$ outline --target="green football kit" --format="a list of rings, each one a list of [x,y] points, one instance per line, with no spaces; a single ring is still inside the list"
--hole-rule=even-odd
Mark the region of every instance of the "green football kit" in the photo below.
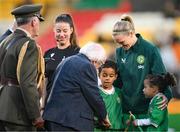
[[[150,118],[144,119],[136,119],[137,125],[140,126],[147,126],[147,131],[168,131],[168,112],[167,108],[163,110],[162,110],[158,108],[158,104],[156,103],[158,103],[163,100],[157,96],[162,95],[162,93],[159,93],[155,95],[151,100],[149,106],[148,113],[148,117]]]
[[[123,128],[122,119],[122,115],[121,98],[121,92],[119,88],[113,87],[113,89],[112,93],[107,93],[104,89],[100,87],[99,90],[100,88],[100,93],[103,99],[103,100],[105,103],[106,108],[108,115],[109,120],[111,124],[111,127],[109,129],[105,129],[101,126],[96,126],[95,131],[106,131],[104,130],[109,131],[122,130]]]

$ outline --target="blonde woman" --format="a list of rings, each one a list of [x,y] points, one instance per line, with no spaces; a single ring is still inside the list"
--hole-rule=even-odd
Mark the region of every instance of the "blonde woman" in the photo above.
[[[120,45],[121,47],[116,49],[116,58],[118,69],[119,69],[120,77],[117,82],[121,79],[122,83],[123,83],[122,90],[122,105],[124,116],[124,124],[126,124],[126,122],[129,118],[129,111],[130,111],[134,114],[136,118],[145,118],[147,115],[148,107],[150,100],[145,98],[143,91],[144,85],[143,87],[143,82],[147,74],[157,74],[166,73],[166,70],[159,52],[157,47],[153,44],[144,39],[141,35],[135,32],[135,29],[133,21],[131,17],[127,15],[122,15],[121,19],[115,23],[112,34],[114,41]],[[165,96],[161,96],[158,98],[162,97],[164,99],[158,104],[161,109],[163,109],[167,107],[167,105],[168,101],[172,98],[172,94],[169,87],[164,92]],[[125,126],[132,130],[136,131],[137,129],[135,127],[127,126]]]

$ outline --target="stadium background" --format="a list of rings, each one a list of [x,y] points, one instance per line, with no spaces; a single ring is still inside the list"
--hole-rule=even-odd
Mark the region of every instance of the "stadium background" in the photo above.
[[[63,13],[70,13],[73,17],[76,27],[76,31],[78,35],[79,45],[82,46],[89,41],[93,41],[101,43],[109,54],[113,53],[117,45],[113,41],[111,35],[112,26],[119,19],[121,14],[124,13],[130,14],[133,18],[136,29],[136,32],[140,33],[147,39],[154,42],[160,49],[162,56],[164,62],[169,72],[173,72],[177,77],[178,81],[178,86],[173,89],[174,98],[170,102],[168,107],[169,113],[169,131],[180,131],[180,0],[140,0],[142,1],[134,0],[0,0],[0,36],[13,22],[13,18],[10,13],[12,9],[20,5],[27,3],[39,3],[43,4],[43,15],[45,18],[45,22],[42,23],[41,27],[40,36],[36,39],[42,48],[43,52],[52,47],[55,46],[55,42],[53,33],[52,29],[54,20],[57,15]]]

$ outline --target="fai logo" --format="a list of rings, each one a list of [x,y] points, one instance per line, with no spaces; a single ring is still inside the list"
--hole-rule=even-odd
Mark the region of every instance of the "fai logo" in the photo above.
[[[138,65],[139,63],[140,65],[144,63],[145,59],[146,58],[142,55],[139,55],[137,58]]]

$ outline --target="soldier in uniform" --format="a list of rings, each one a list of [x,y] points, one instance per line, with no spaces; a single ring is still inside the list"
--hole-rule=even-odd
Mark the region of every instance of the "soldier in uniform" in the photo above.
[[[0,46],[0,130],[11,131],[33,131],[43,126],[44,121],[43,120],[40,113],[40,108],[38,88],[39,81],[38,79],[43,77],[39,77],[39,67],[40,67],[38,62],[40,57],[40,51],[38,46],[33,38],[37,37],[39,34],[39,27],[40,21],[44,20],[42,16],[40,15],[40,11],[42,7],[41,5],[24,5],[19,7],[18,7],[11,12],[12,15],[14,15],[17,23],[17,29],[2,42]]]

